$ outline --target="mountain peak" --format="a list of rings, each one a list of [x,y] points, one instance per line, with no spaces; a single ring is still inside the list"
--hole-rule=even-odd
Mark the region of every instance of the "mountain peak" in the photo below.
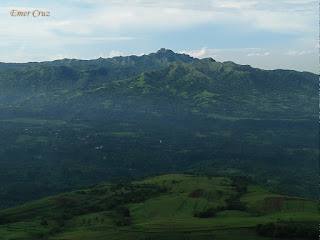
[[[172,50],[164,48],[162,48],[158,50],[157,53],[174,53]]]
[[[151,53],[147,56],[159,59],[163,59],[160,61],[165,61],[167,64],[168,62],[181,61],[187,63],[189,63],[196,60],[196,58],[194,58],[188,55],[184,54],[176,53],[170,49],[162,48],[155,53]]]

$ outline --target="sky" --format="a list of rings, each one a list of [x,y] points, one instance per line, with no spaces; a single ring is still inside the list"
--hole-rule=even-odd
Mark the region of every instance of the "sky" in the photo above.
[[[217,61],[232,61],[239,64],[245,64],[264,69],[291,69],[300,71],[319,72],[319,2],[311,0],[49,0],[45,1],[35,0],[0,0],[0,62],[23,62],[44,61],[67,58],[86,59],[106,58],[116,56],[141,55],[155,52],[161,48],[166,48],[178,53],[185,53],[198,58],[211,57]],[[29,16],[11,16],[9,10],[30,11]],[[44,16],[32,17],[32,10],[49,11],[51,16]]]

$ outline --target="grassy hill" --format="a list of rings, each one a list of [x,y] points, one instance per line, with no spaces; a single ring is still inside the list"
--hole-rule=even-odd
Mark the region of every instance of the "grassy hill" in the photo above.
[[[59,240],[110,239],[146,240],[177,239],[240,239],[316,239],[318,215],[317,210],[317,202],[302,198],[286,196],[274,193],[267,188],[256,184],[244,177],[214,177],[178,174],[169,174],[134,181],[122,180],[116,180],[94,185],[87,188],[31,202],[24,205],[9,209],[0,211],[0,240],[45,239]]]

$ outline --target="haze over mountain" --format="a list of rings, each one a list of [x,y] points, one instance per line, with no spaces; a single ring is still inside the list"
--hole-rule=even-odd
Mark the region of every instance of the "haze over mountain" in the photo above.
[[[316,198],[316,176],[318,148],[317,123],[318,101],[318,76],[312,73],[283,70],[268,71],[228,62],[221,63],[209,58],[200,60],[184,54],[178,54],[166,49],[161,49],[156,53],[140,56],[118,57],[107,59],[86,60],[66,59],[49,62],[18,64],[0,63],[0,70],[0,132],[0,165],[0,209],[44,196],[99,182],[109,178],[124,176],[135,177],[154,173],[183,172],[202,172],[227,175],[250,175],[257,181],[271,186],[286,194]]]

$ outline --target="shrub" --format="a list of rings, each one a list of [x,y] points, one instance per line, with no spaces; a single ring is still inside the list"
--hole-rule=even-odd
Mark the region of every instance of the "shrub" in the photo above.
[[[213,208],[210,208],[206,210],[201,212],[196,212],[194,213],[194,217],[203,218],[207,218],[216,216],[217,212],[217,210]]]
[[[116,219],[115,218],[114,222],[116,226],[127,226],[131,224],[131,219],[128,217],[124,217]]]
[[[40,224],[43,226],[48,226],[48,224],[47,220],[43,219],[40,221]]]

